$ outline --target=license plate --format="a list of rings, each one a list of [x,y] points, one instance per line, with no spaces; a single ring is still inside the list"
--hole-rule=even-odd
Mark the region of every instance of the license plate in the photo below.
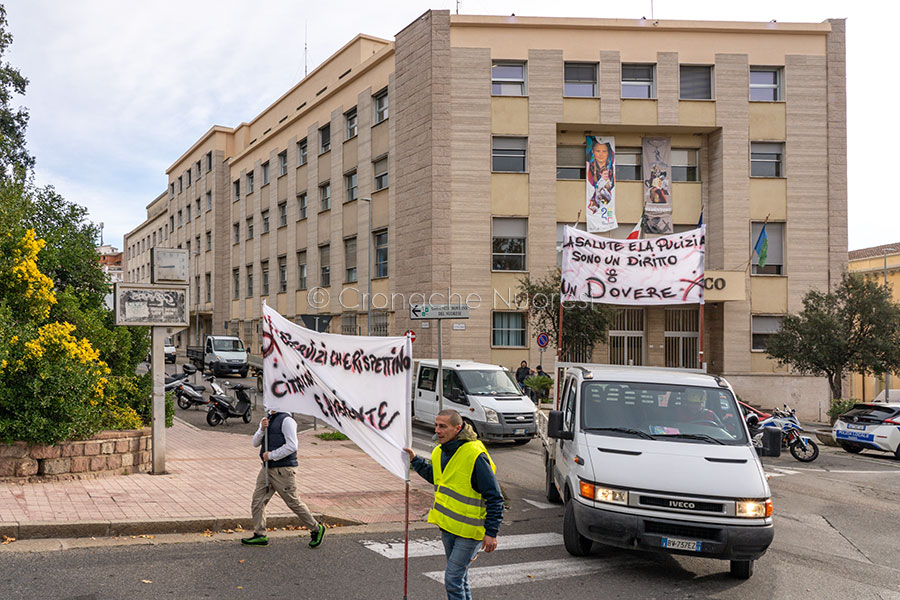
[[[513,429],[513,435],[522,435],[526,434],[527,429],[523,428]]]
[[[866,427],[865,425],[855,424],[847,424],[847,428],[855,430],[865,431]]]
[[[697,541],[685,540],[673,538],[662,538],[661,544],[663,548],[679,550],[684,550],[698,552],[701,550],[701,542]]]

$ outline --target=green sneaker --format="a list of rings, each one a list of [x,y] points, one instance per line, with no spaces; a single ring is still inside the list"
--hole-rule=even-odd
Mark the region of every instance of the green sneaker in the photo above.
[[[249,538],[241,538],[241,544],[249,546],[268,546],[268,537],[265,535],[261,535],[255,534]]]
[[[311,540],[309,543],[309,548],[316,548],[322,543],[326,530],[323,524],[318,524],[317,529],[311,533]]]

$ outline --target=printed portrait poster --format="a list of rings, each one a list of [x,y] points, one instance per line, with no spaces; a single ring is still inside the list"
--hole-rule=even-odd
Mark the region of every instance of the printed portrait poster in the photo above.
[[[672,214],[671,173],[671,144],[669,138],[642,138],[642,172],[644,187],[644,233],[667,235],[673,233]]]
[[[303,414],[317,418],[346,435],[372,458],[393,474],[404,480],[408,478],[409,460],[404,448],[410,444],[411,342],[407,337],[379,337],[339,335],[317,332],[288,321],[268,305],[263,304],[263,361],[264,405],[266,409]]]
[[[649,239],[618,240],[595,235],[567,226],[564,231],[562,264],[561,301],[575,301],[638,306],[695,304],[704,302],[705,254],[705,224],[695,230]]]
[[[604,232],[616,229],[618,225],[615,210],[615,137],[606,137],[586,136],[586,213],[587,230],[591,232]]]

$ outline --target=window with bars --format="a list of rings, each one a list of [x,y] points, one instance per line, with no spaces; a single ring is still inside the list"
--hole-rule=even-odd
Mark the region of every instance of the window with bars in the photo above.
[[[712,66],[702,66],[680,65],[680,99],[685,100],[708,100],[712,99]]]
[[[357,315],[354,313],[342,313],[341,318],[341,333],[344,335],[357,335],[358,331],[357,324]]]
[[[376,311],[372,313],[372,321],[371,334],[374,336],[388,336],[388,312]]]
[[[516,312],[498,312],[493,312],[492,319],[492,346],[499,347],[524,347],[526,335],[525,322],[525,317],[524,313]]]
[[[557,179],[576,180],[585,179],[586,167],[586,149],[584,144],[580,145],[565,145],[557,146]]]
[[[630,365],[644,365],[644,310],[640,308],[627,308],[618,310],[614,316],[610,327],[608,347],[610,364]]]
[[[665,309],[665,349],[665,367],[686,368],[698,368],[699,332],[699,309],[692,308]]]

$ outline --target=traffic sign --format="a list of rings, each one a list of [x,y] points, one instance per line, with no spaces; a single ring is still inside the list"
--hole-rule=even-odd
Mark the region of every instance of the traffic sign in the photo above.
[[[543,332],[537,336],[537,343],[540,348],[545,348],[549,343],[549,337],[547,333]]]
[[[404,335],[406,335],[410,337],[410,342],[415,342],[416,338],[416,333],[412,330],[407,330]]]
[[[426,319],[468,319],[468,305],[440,305],[418,304],[410,304],[410,318],[419,320]]]

